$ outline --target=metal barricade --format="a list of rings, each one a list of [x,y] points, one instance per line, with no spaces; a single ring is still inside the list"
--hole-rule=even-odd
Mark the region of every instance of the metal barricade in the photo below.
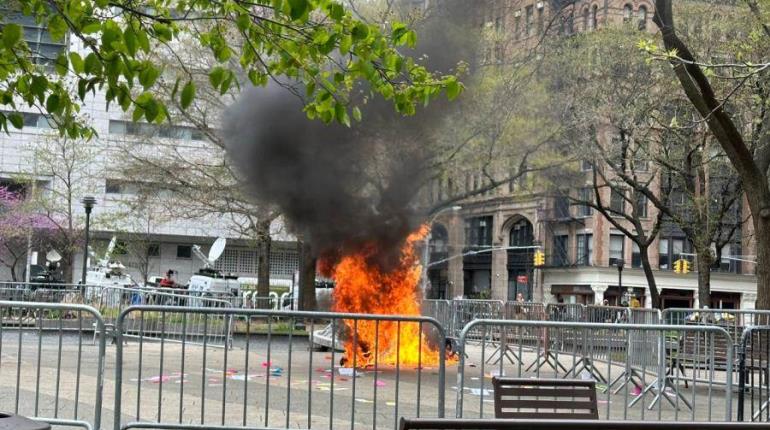
[[[512,339],[517,339],[521,342],[528,342],[524,347],[530,349],[534,348],[537,343],[542,340],[544,333],[541,331],[534,333],[527,333],[526,339],[523,333],[510,333],[511,330],[507,328],[500,329],[499,343],[497,349],[486,361],[487,364],[495,364],[499,360],[507,360],[511,363],[518,363],[523,364],[521,356],[517,352],[515,346],[509,341]],[[546,312],[544,303],[509,301],[505,303],[503,315],[503,319],[510,320],[524,320],[541,321],[545,319]]]
[[[400,415],[443,417],[445,390],[444,328],[433,318],[237,309],[195,308],[171,308],[156,306],[135,306],[123,309],[116,323],[117,336],[115,396],[115,430],[128,421],[153,421],[192,429],[192,425],[330,428],[397,428]],[[233,349],[213,349],[185,342],[170,344],[164,321],[182,321],[181,332],[189,330],[188,321],[200,321],[205,333],[211,322],[222,319],[238,320]],[[161,321],[153,343],[142,337],[125,346],[125,334],[149,318]],[[319,352],[310,347],[308,337],[316,336],[329,323],[332,346],[339,344],[346,352],[341,354],[334,346],[327,352]]]
[[[92,328],[103,334],[106,326],[97,310],[89,306],[64,304],[0,301],[0,391],[4,407],[7,411],[64,426],[75,426],[87,428],[100,428],[103,396],[105,352],[104,335],[95,347],[84,342]]]
[[[770,325],[747,327],[742,334],[739,353],[739,394],[737,416],[738,421],[751,421],[770,422]]]
[[[453,336],[454,330],[454,318],[452,302],[451,300],[443,300],[439,299],[437,300],[423,300],[421,304],[422,315],[435,319],[442,325],[448,336]]]
[[[603,389],[599,395],[599,412],[603,419],[682,421],[732,420],[732,354],[726,361],[724,369],[716,366],[713,353],[708,353],[708,346],[717,343],[733,342],[730,336],[723,328],[707,326],[691,326],[543,321],[477,320],[465,326],[459,341],[466,355],[460,357],[458,369],[456,417],[470,418],[490,416],[493,388],[487,378],[494,376],[548,378],[576,377],[569,367],[579,365],[581,356],[591,358],[591,367],[609,380],[633,368],[639,377],[638,388],[631,384],[619,392]],[[523,338],[508,339],[522,358],[532,357],[536,352],[525,351],[527,333],[547,328],[551,337],[579,340],[587,345],[578,355],[568,341],[558,346],[568,351],[554,350],[551,359],[558,363],[551,368],[526,369],[519,364],[501,360],[489,367],[484,359],[487,350],[496,347],[482,340],[481,344],[469,345],[467,334],[480,331],[487,332],[504,329]],[[703,382],[685,378],[672,371],[685,356],[692,360],[703,360],[698,365],[709,369],[709,382]],[[655,362],[637,365],[631,338],[639,333],[645,333],[655,340],[654,347],[650,352]],[[606,388],[592,371],[578,371],[577,378],[597,380],[597,389]],[[700,342],[687,342],[686,339],[695,339]],[[615,342],[622,337],[623,343]]]
[[[231,308],[231,303],[225,300],[202,297],[196,294],[189,294],[179,295],[156,291],[152,289],[111,287],[100,287],[87,289],[86,296],[92,305],[97,308],[102,315],[109,329],[113,329],[117,319],[123,310],[131,306],[142,305],[162,306],[171,309],[178,307]],[[225,347],[231,345],[232,320],[223,318],[209,322],[206,333],[203,329],[202,321],[189,320],[185,322],[186,330],[182,331],[182,321],[173,319],[163,321],[158,317],[148,316],[141,321],[127,321],[124,327],[123,337],[143,337],[149,339],[156,338],[161,331],[165,334],[165,341],[170,342],[206,343],[210,346]]]
[[[453,320],[452,324],[453,332],[448,335],[459,339],[459,334],[467,324],[477,319],[499,319],[503,317],[504,306],[504,302],[499,300],[460,299],[452,300],[452,310]],[[470,335],[471,337],[476,336],[480,336],[480,333],[475,333]],[[482,339],[476,337],[477,341]]]

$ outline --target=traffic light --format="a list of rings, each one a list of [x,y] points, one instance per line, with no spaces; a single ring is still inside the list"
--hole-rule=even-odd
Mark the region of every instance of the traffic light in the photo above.
[[[684,259],[679,259],[674,262],[674,269],[675,273],[684,274],[686,274],[690,272],[690,263],[688,260]]]
[[[540,267],[545,265],[545,255],[542,251],[538,250],[534,252],[534,266],[536,267]]]

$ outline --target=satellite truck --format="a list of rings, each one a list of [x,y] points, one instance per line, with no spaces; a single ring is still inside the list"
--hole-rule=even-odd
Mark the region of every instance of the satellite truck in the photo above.
[[[66,287],[63,281],[57,275],[57,271],[62,257],[57,251],[52,249],[46,253],[46,266],[36,265],[30,266],[30,287],[33,291],[37,288],[64,288]]]
[[[213,268],[214,264],[221,256],[224,251],[226,244],[226,239],[220,236],[212,245],[207,256],[203,253],[198,245],[194,245],[192,249],[193,253],[198,258],[204,263],[204,267],[191,277],[188,284],[188,291],[192,293],[197,293],[201,296],[210,296],[216,298],[217,296],[236,297],[240,297],[240,284],[236,276],[227,275]]]

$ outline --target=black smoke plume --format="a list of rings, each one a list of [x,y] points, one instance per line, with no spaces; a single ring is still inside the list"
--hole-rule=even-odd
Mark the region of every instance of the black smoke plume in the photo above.
[[[291,229],[308,241],[316,254],[332,260],[337,256],[360,251],[374,244],[379,251],[371,260],[386,271],[395,260],[406,236],[418,227],[424,215],[417,209],[415,199],[430,172],[426,167],[432,156],[429,144],[425,144],[453,104],[438,99],[412,117],[404,117],[396,113],[390,101],[372,100],[362,105],[363,121],[348,127],[308,120],[304,113],[302,100],[285,88],[290,83],[246,90],[225,114],[223,127],[229,155],[244,177],[246,184],[260,203],[278,207]],[[419,39],[417,50],[406,54],[420,59],[430,70],[445,73],[453,72],[459,61],[470,61],[469,34],[462,29],[467,12],[461,5],[464,0],[453,0],[434,13],[418,31]]]

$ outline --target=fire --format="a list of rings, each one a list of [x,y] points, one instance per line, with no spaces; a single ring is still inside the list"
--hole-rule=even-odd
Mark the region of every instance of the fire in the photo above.
[[[396,268],[384,273],[366,261],[379,250],[373,244],[363,252],[342,257],[331,269],[331,275],[335,281],[333,311],[338,312],[409,316],[420,316],[420,291],[418,287],[421,273],[421,268],[413,245],[424,238],[427,233],[426,226],[408,236],[400,254],[400,261]],[[418,323],[358,321],[345,320],[347,334],[345,343],[347,365],[353,366],[354,357],[357,368],[375,364],[375,349],[377,364],[425,365],[438,363],[440,352],[429,344]]]

